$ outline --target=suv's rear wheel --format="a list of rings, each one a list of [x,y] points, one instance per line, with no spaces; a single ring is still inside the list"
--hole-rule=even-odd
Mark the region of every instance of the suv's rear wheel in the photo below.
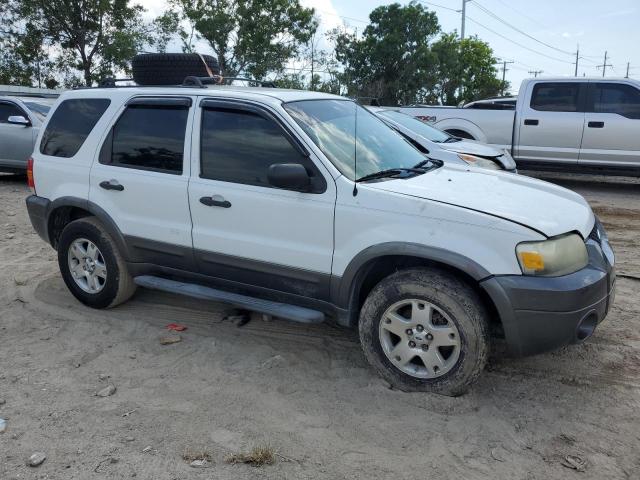
[[[455,396],[464,393],[478,377],[484,368],[489,350],[488,320],[486,311],[476,292],[465,283],[447,272],[433,269],[411,269],[397,272],[382,280],[369,294],[361,310],[359,323],[360,337],[365,355],[374,368],[394,387],[406,391],[426,391]]]
[[[63,230],[58,243],[58,262],[64,281],[73,295],[83,303],[94,308],[106,308],[115,306],[129,299],[135,291],[135,285],[132,278],[129,274],[125,263],[114,241],[95,217],[86,217],[69,223]]]

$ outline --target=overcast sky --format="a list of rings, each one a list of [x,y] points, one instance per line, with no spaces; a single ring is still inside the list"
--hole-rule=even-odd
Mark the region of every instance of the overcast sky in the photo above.
[[[467,5],[466,36],[475,35],[488,42],[500,59],[517,62],[507,66],[506,78],[513,84],[512,90],[517,90],[521,80],[530,76],[529,71],[542,70],[545,76],[573,75],[576,49],[580,45],[579,75],[603,75],[595,66],[603,64],[605,49],[608,53],[607,76],[625,76],[627,61],[631,63],[630,77],[640,78],[640,0],[472,0]],[[326,30],[345,24],[360,31],[366,26],[369,12],[380,5],[395,3],[376,0],[300,0],[306,6],[314,6],[321,21],[321,29]],[[462,0],[434,0],[421,3],[436,12],[443,31],[460,30]],[[153,14],[160,14],[164,7],[164,0],[142,0],[142,4]]]

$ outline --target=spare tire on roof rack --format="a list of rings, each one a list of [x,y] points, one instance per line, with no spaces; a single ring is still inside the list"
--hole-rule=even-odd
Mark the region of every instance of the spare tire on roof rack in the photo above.
[[[202,55],[195,53],[159,53],[155,54],[137,54],[132,61],[133,80],[139,85],[181,85],[186,77],[190,76],[201,77],[207,77],[220,74],[219,64],[215,58],[209,55]]]

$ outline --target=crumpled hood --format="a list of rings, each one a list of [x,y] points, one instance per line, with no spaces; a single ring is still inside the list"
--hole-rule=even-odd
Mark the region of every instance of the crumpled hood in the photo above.
[[[474,155],[486,158],[492,158],[500,162],[505,169],[514,169],[516,165],[512,158],[504,155],[505,152],[495,147],[474,141],[465,139],[460,141],[448,143],[443,143],[437,144],[442,148],[454,152]]]
[[[580,195],[562,187],[536,179],[508,173],[445,165],[435,170],[408,179],[391,179],[368,184],[369,186],[382,190],[441,202],[475,210],[516,222],[538,231],[550,237],[578,230],[584,238],[588,236],[594,224],[594,215],[586,200]]]

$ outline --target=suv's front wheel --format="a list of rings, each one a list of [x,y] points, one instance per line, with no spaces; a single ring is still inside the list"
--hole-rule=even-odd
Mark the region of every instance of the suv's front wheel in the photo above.
[[[94,217],[85,217],[69,223],[63,230],[58,243],[58,262],[61,273],[67,287],[78,300],[87,305],[94,308],[104,308],[113,307],[129,299],[135,291],[136,287],[124,261],[115,243],[99,221]]]
[[[464,393],[484,369],[489,350],[488,320],[486,310],[476,292],[464,282],[442,270],[414,268],[397,272],[382,280],[369,294],[360,313],[359,332],[365,356],[374,367],[393,387],[406,391],[428,391],[454,396]]]

